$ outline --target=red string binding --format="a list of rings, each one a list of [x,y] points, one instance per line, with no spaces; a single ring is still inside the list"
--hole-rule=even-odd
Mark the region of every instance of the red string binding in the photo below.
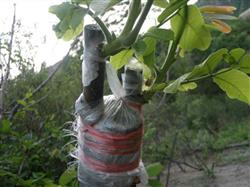
[[[97,160],[88,156],[81,150],[79,154],[81,163],[82,162],[89,168],[96,171],[108,172],[112,173],[123,172],[131,171],[139,166],[140,154],[140,150],[142,141],[143,131],[143,124],[136,130],[132,132],[124,134],[114,134],[110,132],[103,132],[99,130],[94,128],[94,124],[85,125],[81,128],[84,133],[84,147],[90,149],[95,152],[99,153],[103,153],[105,154],[122,156],[130,154],[135,154],[139,152],[138,157],[132,162],[122,163],[124,164],[106,163],[105,161]],[[141,104],[124,101],[128,106],[137,110],[141,113],[141,118],[142,116],[141,109],[142,105]],[[81,118],[81,123],[83,123],[82,120]]]
[[[80,158],[80,160],[91,169],[97,171],[113,173],[124,172],[130,171],[137,168],[139,165],[139,157],[140,157],[139,155],[137,160],[136,158],[133,162],[124,164],[110,164],[104,163],[101,161],[92,159],[92,158],[86,155],[82,155],[81,153]]]

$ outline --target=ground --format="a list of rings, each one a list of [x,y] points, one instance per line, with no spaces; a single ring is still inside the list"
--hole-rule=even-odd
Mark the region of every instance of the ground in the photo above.
[[[171,171],[169,183],[168,187],[250,187],[250,147],[246,146],[243,147],[224,150],[223,152],[217,154],[216,160],[210,161],[210,163],[216,161],[216,165],[214,168],[213,173],[215,177],[209,177],[205,175],[203,171],[199,171],[188,168],[184,168],[186,172],[181,171],[177,166],[173,165]],[[161,182],[165,183],[167,171],[162,172]],[[141,187],[143,186],[138,186]]]
[[[204,176],[203,172],[195,171],[189,171],[185,173],[176,171],[177,172],[172,172],[172,177],[170,181],[169,187],[249,187],[250,185],[250,162],[247,163],[235,164],[216,167],[214,172],[215,174],[215,178],[209,178],[205,176]]]

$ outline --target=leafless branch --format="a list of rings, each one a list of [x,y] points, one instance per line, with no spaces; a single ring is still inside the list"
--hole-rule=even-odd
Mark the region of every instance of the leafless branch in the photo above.
[[[11,27],[10,40],[8,44],[8,58],[6,70],[6,73],[1,82],[2,83],[2,87],[0,89],[0,121],[3,117],[4,108],[4,104],[5,90],[6,86],[10,73],[10,67],[12,52],[13,41],[15,29],[16,17],[16,4],[14,4],[14,11],[12,25]]]
[[[167,169],[167,172],[166,185],[164,186],[168,187],[170,176],[170,172],[172,164],[172,160],[174,156],[175,149],[177,141],[178,132],[176,132],[174,136],[171,149],[170,156],[171,160],[170,158]]]

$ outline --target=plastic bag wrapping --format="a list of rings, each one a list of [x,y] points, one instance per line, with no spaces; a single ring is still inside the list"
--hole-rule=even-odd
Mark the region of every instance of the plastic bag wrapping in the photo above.
[[[116,75],[108,64],[107,71],[107,75],[109,84],[114,95],[104,96],[104,98],[91,104],[87,103],[82,93],[76,102],[76,112],[78,115],[77,124],[78,128],[78,151],[77,156],[79,160],[78,169],[78,180],[85,187],[130,187],[134,181],[135,177],[139,177],[142,184],[147,185],[147,174],[140,158],[141,154],[141,145],[143,130],[143,120],[141,110],[141,104],[135,102],[128,97],[127,96],[135,95],[139,93],[141,88],[139,74],[134,70],[128,73],[129,69],[125,69],[126,75],[123,79],[124,85],[128,85],[123,89]],[[135,77],[137,81],[133,81]],[[133,85],[129,85],[131,82]]]
[[[76,100],[75,107],[77,114],[80,116],[84,123],[88,124],[91,123],[95,123],[102,115],[104,111],[104,104],[103,99],[101,99],[95,102],[93,102],[90,104],[88,104],[83,96],[83,94],[81,94],[79,98]]]

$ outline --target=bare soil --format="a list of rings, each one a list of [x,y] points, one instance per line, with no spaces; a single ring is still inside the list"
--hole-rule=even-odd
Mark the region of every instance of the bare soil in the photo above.
[[[204,172],[198,171],[188,171],[184,173],[177,170],[171,172],[171,176],[170,180],[169,187],[250,187],[250,162],[246,163],[244,163],[228,165],[217,167],[214,170],[215,178],[210,178],[205,175],[204,176]]]
[[[168,187],[250,187],[250,148],[248,147],[226,150],[218,155],[218,158],[210,161],[210,166],[212,162],[216,162],[216,166],[214,168],[213,172],[215,177],[208,177],[203,171],[199,171],[189,168],[184,168],[186,172],[181,171],[176,165],[173,165],[171,169],[170,178]],[[165,187],[167,173],[166,169],[162,174],[161,180]],[[144,187],[139,185],[138,187]]]

